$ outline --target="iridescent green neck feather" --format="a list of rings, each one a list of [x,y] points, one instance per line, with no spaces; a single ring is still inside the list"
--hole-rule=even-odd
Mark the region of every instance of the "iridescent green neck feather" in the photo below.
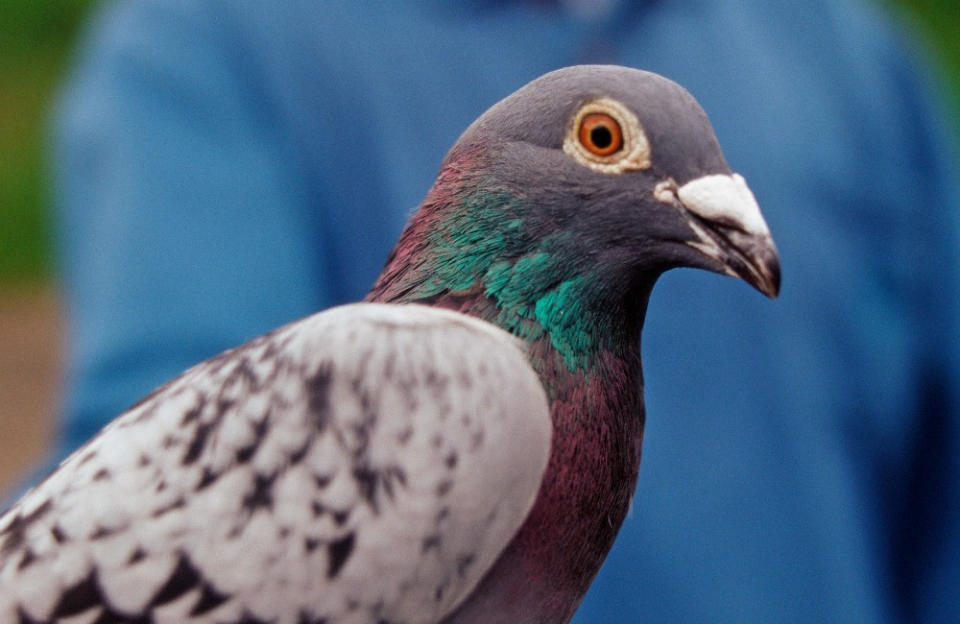
[[[541,207],[532,206],[521,190],[508,188],[463,156],[459,162],[448,162],[433,189],[400,238],[368,300],[402,302],[425,302],[451,306],[493,323],[529,342],[547,339],[571,372],[588,370],[601,352],[635,347],[649,289],[638,294],[628,278],[596,261],[597,255],[584,248],[585,243]]]

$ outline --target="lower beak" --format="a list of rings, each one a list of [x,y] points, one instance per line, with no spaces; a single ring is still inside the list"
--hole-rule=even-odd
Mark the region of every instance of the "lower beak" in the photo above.
[[[712,268],[716,271],[741,278],[769,297],[776,297],[779,293],[781,274],[778,252],[752,193],[740,174],[726,175],[710,175],[695,179],[671,190],[672,198],[684,207],[688,223],[697,238],[686,243],[719,265]],[[661,195],[665,189],[659,189],[658,199]]]

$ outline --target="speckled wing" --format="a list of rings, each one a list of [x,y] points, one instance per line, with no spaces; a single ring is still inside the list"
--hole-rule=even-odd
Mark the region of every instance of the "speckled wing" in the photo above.
[[[0,622],[326,622],[434,622],[467,596],[521,525],[536,496],[549,456],[551,424],[545,395],[518,342],[494,326],[456,313],[419,306],[359,304],[329,310],[282,328],[192,368],[123,414],[0,518]]]

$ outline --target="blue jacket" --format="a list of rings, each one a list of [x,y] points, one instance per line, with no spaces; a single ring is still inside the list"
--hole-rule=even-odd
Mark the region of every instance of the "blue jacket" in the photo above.
[[[371,284],[411,209],[422,199],[446,150],[471,120],[497,100],[546,70],[580,62],[613,62],[657,71],[685,85],[708,110],[731,166],[748,178],[780,247],[785,275],[782,298],[772,303],[734,281],[688,270],[666,275],[654,291],[643,344],[648,415],[645,455],[632,511],[576,622],[815,622],[956,621],[960,605],[960,201],[944,138],[950,135],[931,103],[929,88],[884,19],[855,0],[702,0],[630,2],[328,2],[308,0],[131,0],[107,5],[93,23],[57,112],[55,134],[59,238],[69,317],[68,383],[58,455],[80,443],[142,394],[203,358],[315,310],[360,298]]]

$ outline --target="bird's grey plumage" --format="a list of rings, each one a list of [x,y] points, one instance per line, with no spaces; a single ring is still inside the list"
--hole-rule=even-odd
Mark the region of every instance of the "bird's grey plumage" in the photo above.
[[[476,584],[518,528],[534,500],[548,458],[551,420],[544,392],[519,343],[507,333],[469,317],[427,307],[362,304],[337,308],[297,322],[192,368],[123,414],[0,519],[0,622],[128,621],[181,622],[434,622],[455,607]]]
[[[460,142],[469,142],[474,134],[493,134],[502,140],[515,142],[536,148],[558,149],[562,144],[568,127],[570,111],[580,102],[605,97],[624,102],[637,102],[643,105],[633,109],[652,144],[656,146],[655,166],[663,176],[669,175],[680,184],[704,175],[729,171],[708,118],[697,102],[682,86],[657,74],[615,66],[594,65],[562,69],[543,75],[492,107],[466,130]],[[575,98],[566,102],[556,94],[575,94]],[[518,173],[537,173],[536,168],[519,168]],[[628,80],[624,76],[625,70],[635,75]],[[636,75],[644,78],[636,81]]]

